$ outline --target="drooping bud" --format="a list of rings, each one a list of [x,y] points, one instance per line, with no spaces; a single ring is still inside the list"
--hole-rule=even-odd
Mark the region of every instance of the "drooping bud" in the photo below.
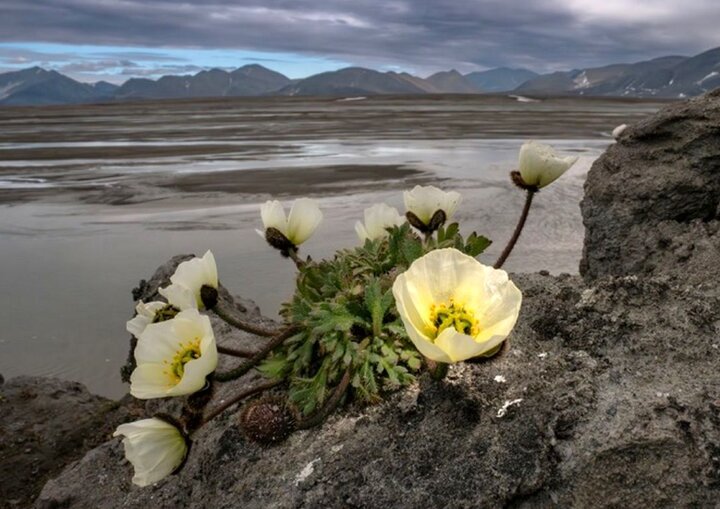
[[[270,396],[247,403],[240,414],[238,422],[240,428],[249,439],[262,444],[270,444],[282,441],[295,429],[296,418],[288,407],[287,402],[284,398]]]

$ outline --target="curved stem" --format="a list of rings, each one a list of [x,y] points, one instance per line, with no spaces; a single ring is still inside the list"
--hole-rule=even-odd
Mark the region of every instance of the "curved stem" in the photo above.
[[[214,379],[220,381],[227,381],[237,379],[245,374],[267,357],[267,355],[289,338],[298,330],[294,327],[290,327],[269,341],[261,350],[256,353],[246,362],[232,370],[223,373],[216,372],[213,376]]]
[[[509,256],[519,238],[525,224],[534,196],[537,191],[533,189],[528,189],[527,191],[526,200],[520,218],[513,234],[507,245],[500,256],[494,264],[494,268],[497,269],[501,268]]]
[[[236,357],[249,358],[253,356],[255,352],[246,350],[236,349],[228,347],[217,345],[217,352],[219,353]]]
[[[255,335],[265,337],[270,337],[278,334],[278,330],[271,330],[258,326],[247,323],[232,315],[230,311],[223,306],[219,301],[216,306],[214,306],[212,310],[217,316],[230,325],[236,328]]]
[[[340,400],[347,390],[351,379],[349,368],[344,374],[338,385],[334,389],[332,394],[323,406],[316,412],[306,418],[299,420],[296,426],[296,429],[308,429],[322,423],[332,411],[336,409],[340,401]]]
[[[304,267],[306,262],[301,259],[298,255],[298,253],[297,249],[292,249],[288,250],[288,256],[295,264],[298,270],[300,270]]]
[[[221,414],[231,406],[253,395],[270,389],[278,385],[284,381],[282,380],[273,380],[246,390],[234,396],[211,411],[203,418],[198,427],[198,428],[206,424]]]

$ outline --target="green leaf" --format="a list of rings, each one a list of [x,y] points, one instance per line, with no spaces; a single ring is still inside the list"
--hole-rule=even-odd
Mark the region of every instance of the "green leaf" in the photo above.
[[[278,379],[284,378],[291,369],[291,364],[285,355],[274,355],[266,359],[257,367],[258,371],[259,371],[269,378]]]
[[[475,257],[482,253],[490,246],[492,242],[487,238],[483,236],[479,236],[473,232],[469,237],[466,242],[464,252],[470,256]]]

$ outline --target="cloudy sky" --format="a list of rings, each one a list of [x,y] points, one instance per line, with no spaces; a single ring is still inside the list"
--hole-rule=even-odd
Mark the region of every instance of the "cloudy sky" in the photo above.
[[[631,62],[671,54],[691,55],[720,45],[720,0],[249,0],[2,0],[0,7],[0,73],[36,65],[58,70],[82,81],[106,80],[118,83],[130,77],[193,73],[207,67],[233,68],[256,62],[295,78],[350,65],[408,71],[422,76],[452,68],[465,72],[501,66],[524,67],[542,72],[623,62]]]

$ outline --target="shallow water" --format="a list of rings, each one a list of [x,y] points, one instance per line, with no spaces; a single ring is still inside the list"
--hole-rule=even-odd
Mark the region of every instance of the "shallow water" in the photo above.
[[[513,271],[577,272],[583,236],[579,205],[585,175],[592,162],[611,141],[608,133],[619,123],[635,121],[658,109],[659,103],[568,99],[528,103],[500,97],[414,97],[347,101],[288,99],[177,102],[55,108],[9,108],[0,111],[0,284],[4,290],[0,310],[0,372],[6,377],[21,374],[53,375],[85,382],[94,392],[117,397],[125,392],[118,371],[127,354],[128,343],[124,325],[134,309],[129,290],[173,254],[214,250],[223,283],[235,292],[256,300],[266,314],[273,315],[291,292],[293,266],[273,253],[253,230],[260,226],[259,204],[277,194],[289,202],[300,192],[318,197],[326,217],[317,234],[302,248],[315,257],[327,256],[338,248],[357,244],[353,226],[365,207],[382,200],[402,209],[402,189],[421,181],[460,191],[465,197],[457,215],[465,232],[475,229],[497,241],[481,259],[491,264],[514,227],[524,196],[508,182],[507,173],[514,168],[519,146],[525,138],[541,138],[565,152],[580,155],[578,165],[537,197],[526,229],[506,268]],[[244,187],[241,172],[251,172],[253,186]],[[318,183],[315,172],[330,168]]]

